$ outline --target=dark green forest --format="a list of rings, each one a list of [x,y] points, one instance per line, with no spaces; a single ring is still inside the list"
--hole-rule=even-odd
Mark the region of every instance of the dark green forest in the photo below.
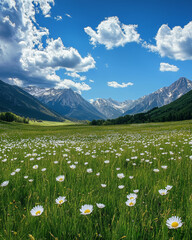
[[[161,108],[156,107],[145,113],[140,113],[133,115],[128,115],[119,117],[115,119],[99,120],[94,120],[89,123],[92,125],[108,125],[123,124],[142,123],[157,122],[174,121],[187,120],[192,119],[192,89],[191,91],[181,97],[173,102],[167,105],[160,107]]]

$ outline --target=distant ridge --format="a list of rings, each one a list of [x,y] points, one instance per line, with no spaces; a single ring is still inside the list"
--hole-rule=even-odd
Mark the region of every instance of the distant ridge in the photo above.
[[[123,115],[140,113],[149,111],[155,107],[160,107],[170,103],[177,99],[191,90],[192,90],[192,81],[191,81],[184,77],[181,77],[176,81],[168,87],[164,87],[148,95],[142,97],[136,100],[128,100],[123,102],[119,102],[112,99],[111,98],[107,99],[98,99],[92,103],[94,107],[102,113],[109,119],[116,118]]]
[[[69,118],[81,120],[106,119],[105,118],[105,116],[101,113],[93,106],[87,101],[81,97],[81,95],[75,92],[71,89],[65,89],[43,88],[39,88],[34,86],[30,86],[26,88],[25,87],[25,91],[37,98],[40,101],[51,109],[57,112],[62,116]]]
[[[143,123],[154,122],[155,122],[176,121],[192,119],[192,90],[187,93],[181,97],[171,103],[166,105],[159,108],[157,107],[145,113],[140,113],[133,115],[128,115],[122,116],[118,118],[104,121],[100,120],[94,120],[90,123],[93,125],[108,125],[115,124],[113,125],[120,124]]]
[[[188,80],[187,78],[181,77],[176,81],[168,87],[164,87],[156,91],[137,100],[135,101],[137,101],[134,107],[126,111],[123,115],[140,113],[149,111],[155,107],[160,107],[168,104],[174,101],[185,94],[191,90],[192,90],[192,81]]]
[[[32,118],[39,120],[59,121],[63,121],[64,119],[58,114],[50,110],[35,98],[26,92],[22,89],[16,86],[10,85],[0,80],[0,112],[12,112],[20,116]]]

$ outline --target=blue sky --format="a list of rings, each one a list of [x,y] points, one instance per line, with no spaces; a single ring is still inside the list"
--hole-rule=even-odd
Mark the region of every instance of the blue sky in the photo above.
[[[192,79],[191,69],[192,53],[192,25],[191,12],[192,2],[188,0],[179,1],[151,0],[146,1],[142,0],[135,1],[123,0],[88,0],[42,0],[36,1],[28,0],[20,1],[2,0],[0,8],[0,50],[2,56],[0,62],[0,78],[9,83],[21,86],[34,85],[45,87],[71,88],[80,93],[85,99],[110,98],[120,101],[139,98],[160,88],[169,85],[182,76]]]

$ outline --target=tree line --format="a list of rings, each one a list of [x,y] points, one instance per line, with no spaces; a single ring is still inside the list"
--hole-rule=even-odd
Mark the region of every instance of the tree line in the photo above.
[[[27,125],[29,122],[29,118],[22,117],[18,116],[15,114],[11,112],[3,112],[1,113],[0,114],[0,119],[1,121],[12,122],[26,123]]]
[[[180,112],[170,112],[168,111],[162,114],[157,115],[155,114],[155,110],[159,108],[156,108],[146,113],[140,113],[133,115],[127,115],[119,117],[115,119],[99,120],[92,120],[90,123],[90,125],[110,125],[125,124],[142,123],[159,122],[176,121],[187,120],[192,119],[192,111]]]

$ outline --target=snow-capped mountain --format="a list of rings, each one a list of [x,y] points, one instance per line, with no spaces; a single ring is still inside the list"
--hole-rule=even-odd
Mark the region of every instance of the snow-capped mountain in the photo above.
[[[114,100],[110,98],[108,99],[104,99],[100,98],[98,99],[91,104],[99,111],[106,116],[106,118],[110,119],[119,117],[120,116],[126,111],[130,108],[129,107],[133,105],[134,100],[128,100],[124,102],[119,102]]]
[[[99,111],[104,114],[107,118],[116,118],[123,115],[141,113],[141,112],[145,112],[155,107],[160,107],[164,105],[168,104],[172,102],[183,95],[192,90],[192,81],[189,80],[183,77],[181,77],[176,81],[168,87],[164,87],[148,95],[142,97],[136,100],[128,100],[123,102],[119,102],[111,99],[97,99],[96,101],[92,102],[92,105],[96,107],[98,111]]]
[[[187,78],[181,77],[176,81],[168,87],[164,87],[158,90],[135,101],[133,106],[126,111],[123,115],[130,114],[134,114],[148,111],[155,107],[160,107],[168,104],[174,101],[185,94],[191,90],[192,90],[192,81],[188,80]]]
[[[63,89],[45,88],[41,88],[33,86],[30,86],[24,89],[26,91],[33,96],[43,103],[51,109],[57,112],[62,116],[75,119],[82,120],[104,119],[106,117],[87,101],[84,99],[77,93],[70,89]]]
[[[0,80],[0,112],[11,112],[17,114],[17,115],[31,118],[39,120],[58,121],[64,121],[64,118],[60,116],[60,115],[49,109],[37,99],[29,94],[18,86],[11,85],[4,82]]]

